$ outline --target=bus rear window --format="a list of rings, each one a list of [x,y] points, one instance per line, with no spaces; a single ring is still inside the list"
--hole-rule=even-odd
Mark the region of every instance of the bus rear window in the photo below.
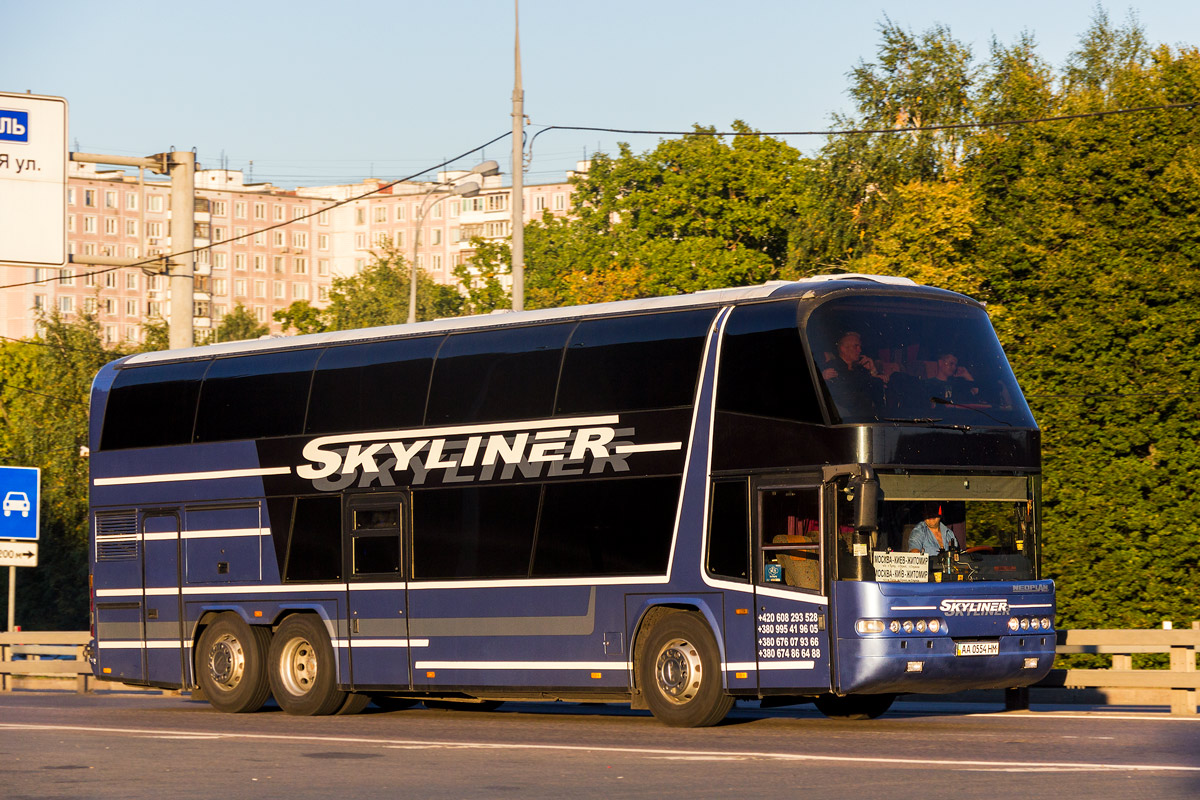
[[[100,445],[101,450],[164,446],[190,443],[201,381],[211,361],[203,360],[123,369],[118,372],[106,405]]]

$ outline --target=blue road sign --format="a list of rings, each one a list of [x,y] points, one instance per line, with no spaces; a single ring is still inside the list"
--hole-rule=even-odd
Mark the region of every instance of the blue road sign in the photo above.
[[[0,498],[2,498],[2,515],[0,515],[0,540],[8,539],[35,540],[39,539],[39,499],[40,469],[28,467],[0,467]]]

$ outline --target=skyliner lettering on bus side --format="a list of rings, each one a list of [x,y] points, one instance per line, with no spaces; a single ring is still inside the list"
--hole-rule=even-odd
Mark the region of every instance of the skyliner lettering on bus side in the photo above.
[[[442,483],[460,483],[512,478],[519,471],[523,477],[539,477],[544,467],[553,475],[565,476],[630,471],[626,460],[631,454],[682,449],[682,442],[632,444],[635,429],[601,425],[563,427],[563,420],[548,420],[554,428],[512,431],[488,425],[489,431],[457,430],[457,436],[420,436],[421,431],[385,432],[319,437],[308,442],[301,451],[309,463],[298,465],[295,473],[321,490],[337,490],[358,481],[360,486],[367,484],[395,485],[394,476],[411,471],[413,485],[423,485],[432,471],[440,470]]]

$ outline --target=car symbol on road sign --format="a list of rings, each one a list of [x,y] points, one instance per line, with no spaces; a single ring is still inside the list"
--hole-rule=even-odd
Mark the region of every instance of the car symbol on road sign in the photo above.
[[[23,492],[17,492],[15,491],[6,493],[3,503],[3,514],[6,518],[11,513],[19,511],[23,517],[28,517],[30,509],[30,503],[27,495]]]

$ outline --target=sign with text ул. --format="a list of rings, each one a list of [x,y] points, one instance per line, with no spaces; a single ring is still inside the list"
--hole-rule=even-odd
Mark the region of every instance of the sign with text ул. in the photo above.
[[[67,103],[64,98],[24,94],[0,92],[0,262],[34,267],[61,266],[67,262],[66,226],[67,140]]]

